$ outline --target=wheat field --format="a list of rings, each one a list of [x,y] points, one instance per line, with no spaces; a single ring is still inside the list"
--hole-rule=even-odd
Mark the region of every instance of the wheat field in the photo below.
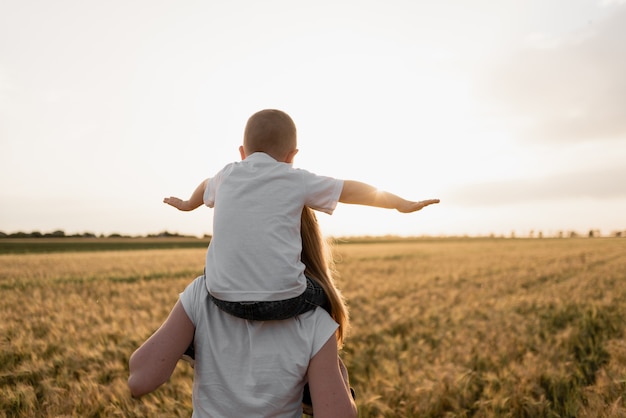
[[[626,240],[617,238],[541,239],[447,239],[343,242],[334,243],[338,284],[348,301],[353,325],[342,354],[349,371],[361,417],[626,417],[626,344],[624,340],[626,305]],[[0,417],[72,416],[91,417],[190,416],[193,370],[181,361],[170,381],[153,393],[137,400],[130,397],[126,386],[128,356],[160,325],[186,285],[203,271],[204,249],[157,249],[153,250],[10,254],[0,254]]]

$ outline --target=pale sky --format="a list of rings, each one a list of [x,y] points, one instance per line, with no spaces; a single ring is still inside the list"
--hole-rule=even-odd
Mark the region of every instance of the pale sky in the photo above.
[[[322,175],[363,181],[413,200],[440,198],[442,203],[413,214],[339,204],[334,214],[317,216],[326,235],[526,235],[532,230],[548,235],[561,231],[598,229],[605,235],[626,228],[626,0],[590,0],[294,1],[168,1],[0,0],[0,232],[24,231],[140,235],[167,231],[200,236],[211,233],[212,211],[204,207],[192,213],[179,212],[161,202],[164,196],[188,197],[197,185],[237,158],[246,119],[260,108],[279,108],[290,114],[298,126],[300,151],[294,165]]]

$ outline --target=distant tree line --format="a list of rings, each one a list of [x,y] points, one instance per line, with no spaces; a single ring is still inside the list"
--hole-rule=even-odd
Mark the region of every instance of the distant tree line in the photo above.
[[[143,236],[133,236],[114,233],[107,235],[103,234],[99,235],[89,232],[78,234],[67,235],[62,229],[47,233],[42,233],[38,231],[34,231],[29,233],[23,232],[7,233],[0,231],[0,239],[5,238],[167,238],[171,237],[184,238],[197,238],[196,236],[173,233],[165,231],[155,234],[150,234]],[[552,237],[557,238],[575,238],[586,237],[593,238],[602,237],[599,229],[590,229],[586,235],[575,231],[559,231]],[[543,232],[531,230],[525,237],[530,238],[542,238],[546,237]],[[626,230],[624,231],[614,231],[610,233],[609,237],[626,237]],[[502,235],[488,234],[492,238],[506,238]],[[509,234],[509,238],[519,238],[514,231]],[[211,238],[210,235],[205,234],[202,238]]]
[[[586,234],[582,234],[578,232],[573,230],[567,231],[557,231],[553,237],[556,238],[581,238],[579,237],[597,238],[602,236],[600,229],[590,229]],[[529,238],[544,238],[545,236],[542,231],[538,231],[530,230],[527,236]],[[612,237],[626,237],[626,231],[613,231],[607,236]],[[514,230],[510,235],[511,238],[517,238]]]
[[[124,235],[116,233],[105,235],[104,234],[98,235],[90,232],[86,232],[79,234],[74,234],[68,235],[62,229],[47,233],[42,233],[38,231],[34,231],[29,233],[23,232],[7,233],[0,231],[0,239],[5,238],[139,238],[143,237],[152,238],[167,238],[171,237],[186,238],[197,238],[196,236],[177,234],[179,233],[172,233],[165,231],[155,234],[149,234],[145,236],[136,236]],[[205,234],[205,238],[210,237]]]

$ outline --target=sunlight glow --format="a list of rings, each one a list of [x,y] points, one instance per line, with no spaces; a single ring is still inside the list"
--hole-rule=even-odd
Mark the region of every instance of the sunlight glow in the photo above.
[[[193,214],[178,214],[162,207],[163,195],[189,195],[199,182],[237,159],[245,120],[261,108],[280,108],[292,116],[298,128],[299,152],[293,165],[325,176],[362,181],[410,200],[441,198],[441,204],[408,216],[383,210],[340,205],[333,217],[323,217],[327,234],[404,234],[503,233],[549,222],[571,224],[570,228],[625,228],[623,216],[626,140],[623,84],[626,62],[622,58],[626,40],[625,0],[528,2],[454,1],[454,7],[440,2],[311,2],[229,3],[197,2],[181,8],[173,3],[154,7],[144,0],[130,4],[82,2],[60,7],[25,0],[0,3],[0,26],[8,42],[0,43],[0,141],[4,163],[0,165],[0,232],[64,229],[73,232],[148,234],[165,229],[193,235],[210,234],[212,213],[204,207]],[[585,199],[592,197],[604,212],[600,220]],[[524,202],[543,206],[543,213],[530,213]],[[590,212],[569,210],[574,200]],[[563,187],[569,177],[579,188]],[[510,199],[501,205],[497,196]]]

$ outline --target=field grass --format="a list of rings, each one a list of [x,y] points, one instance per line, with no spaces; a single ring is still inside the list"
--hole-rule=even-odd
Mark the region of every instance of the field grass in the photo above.
[[[36,238],[0,239],[0,254],[19,254],[73,252],[114,251],[148,249],[196,248],[206,248],[211,240],[207,238],[203,239],[177,237],[159,238],[155,237],[149,238],[69,238]]]
[[[348,367],[362,417],[626,417],[626,340],[626,240],[617,238],[541,239],[449,239],[387,242],[338,243],[335,247],[339,284],[349,302],[353,325],[342,355]],[[128,357],[137,346],[160,325],[186,284],[202,272],[205,248],[178,248],[170,249],[26,253],[0,254],[0,417],[63,416],[191,416],[192,369],[181,362],[171,380],[154,393],[138,400],[130,398],[126,385]]]

